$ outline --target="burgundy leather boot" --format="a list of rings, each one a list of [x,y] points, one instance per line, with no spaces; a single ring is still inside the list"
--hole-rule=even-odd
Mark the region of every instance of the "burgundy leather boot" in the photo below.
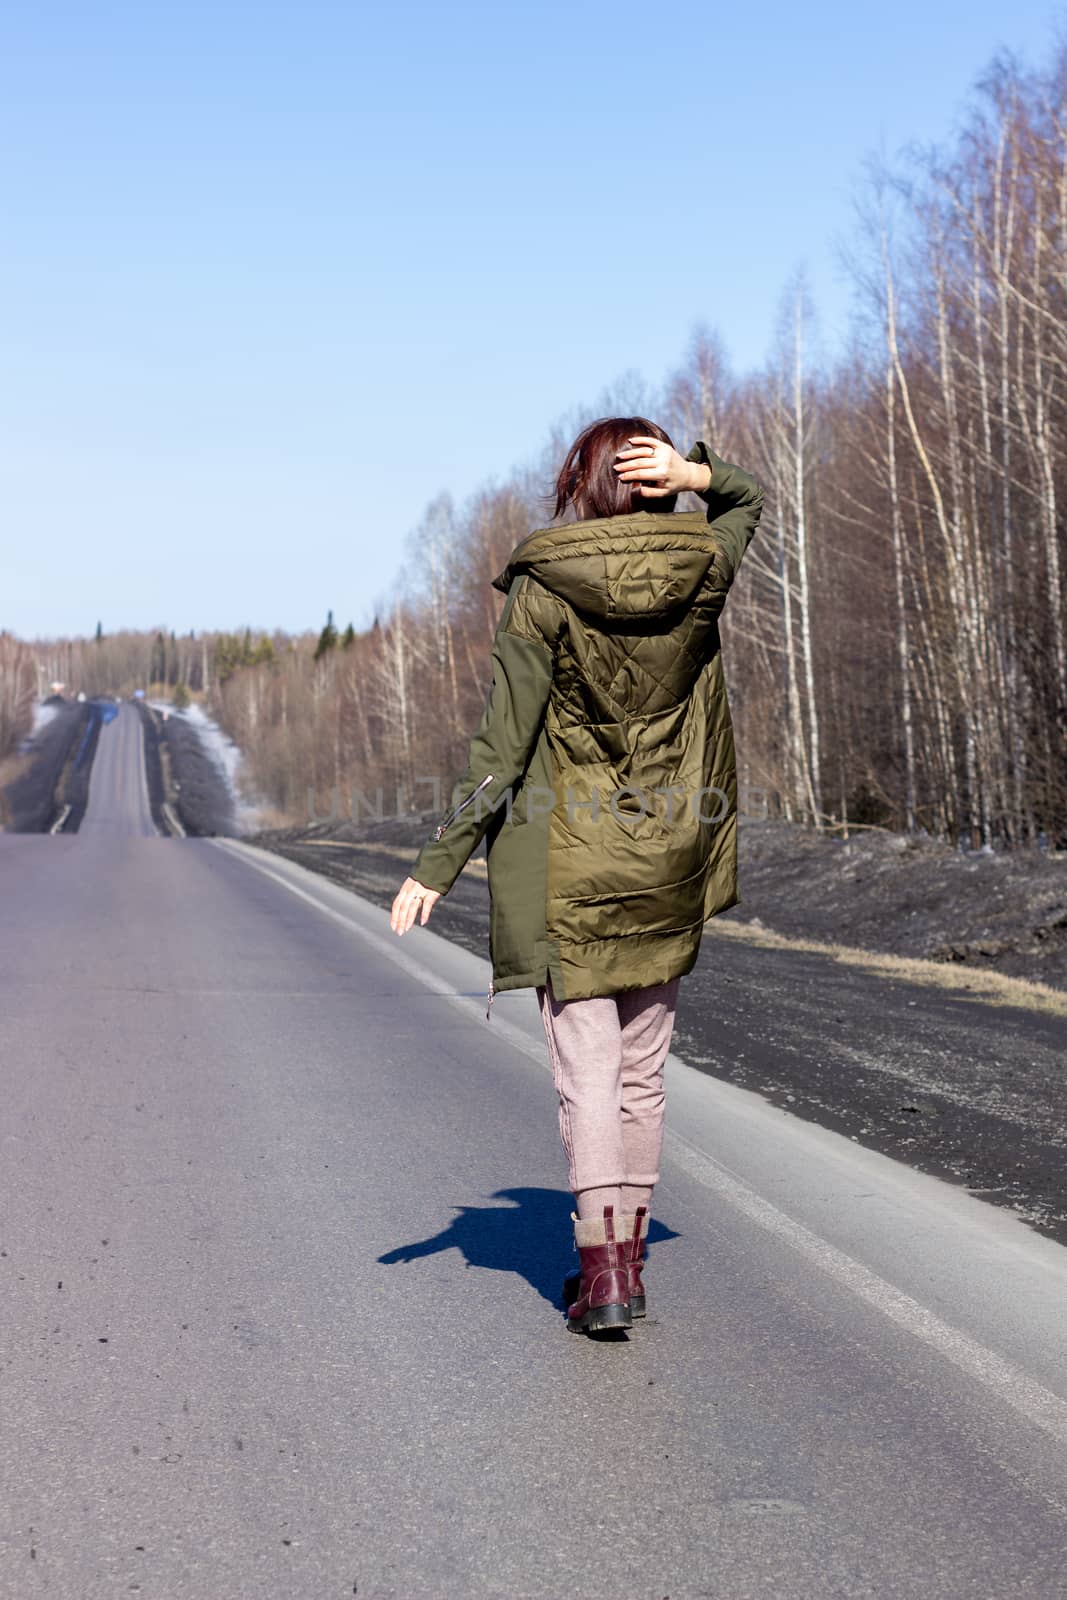
[[[635,1215],[624,1215],[622,1219],[620,1246],[627,1262],[631,1317],[638,1318],[646,1316],[646,1299],[642,1276],[642,1271],[647,1252],[648,1215],[646,1207],[639,1207]],[[565,1277],[562,1289],[563,1304],[569,1308],[577,1300],[580,1291],[581,1273],[573,1272]]]
[[[624,1217],[627,1230],[628,1242],[626,1247],[628,1264],[628,1281],[631,1314],[635,1318],[646,1317],[646,1299],[642,1276],[642,1271],[647,1251],[648,1214],[646,1207],[640,1206],[633,1217]]]
[[[631,1327],[627,1243],[616,1240],[613,1207],[605,1205],[603,1219],[575,1219],[575,1237],[580,1259],[580,1278],[577,1296],[568,1311],[568,1326],[572,1331],[591,1333]]]

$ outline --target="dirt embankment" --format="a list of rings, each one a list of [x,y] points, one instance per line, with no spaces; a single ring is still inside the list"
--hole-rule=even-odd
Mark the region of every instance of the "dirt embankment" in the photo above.
[[[17,758],[6,764],[13,773],[0,792],[0,822],[8,832],[47,833],[62,817],[64,831],[76,832],[87,805],[90,774],[101,724],[99,707],[93,702],[75,702],[56,697],[46,702],[50,716]]]
[[[1067,854],[1028,849],[1008,853],[962,852],[928,839],[906,837],[873,830],[856,833],[848,841],[780,823],[746,822],[740,832],[742,904],[731,916],[782,934],[993,971],[1067,989]]]
[[[154,822],[164,833],[174,833],[173,821],[175,817],[184,833],[193,836],[232,836],[237,833],[232,796],[223,773],[205,749],[195,729],[178,714],[165,715],[155,707],[139,702],[144,728],[146,775]]]

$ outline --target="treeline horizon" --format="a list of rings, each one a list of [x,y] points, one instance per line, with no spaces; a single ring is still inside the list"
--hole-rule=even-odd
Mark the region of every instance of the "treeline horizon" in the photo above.
[[[767,490],[764,518],[726,609],[722,633],[743,785],[766,796],[770,813],[818,826],[869,825],[929,834],[973,848],[1067,841],[1067,450],[1067,51],[1036,72],[999,57],[976,88],[965,124],[949,150],[913,157],[905,172],[872,171],[850,249],[857,319],[845,356],[821,368],[809,359],[813,315],[800,279],[786,292],[776,355],[761,371],[734,375],[713,332],[698,330],[675,374],[655,390],[635,376],[553,428],[541,455],[457,508],[446,493],[431,503],[412,537],[395,595],[368,629],[323,625],[304,634],[125,634],[31,646],[0,636],[0,743],[19,723],[17,684],[49,673],[93,693],[151,682],[172,692],[201,694],[244,754],[249,782],[281,819],[305,820],[309,794],[393,792],[432,772],[454,779],[485,700],[491,639],[503,599],[489,585],[520,538],[549,520],[544,494],[575,431],[595,414],[646,414],[666,427],[683,453],[696,438],[755,473]]]

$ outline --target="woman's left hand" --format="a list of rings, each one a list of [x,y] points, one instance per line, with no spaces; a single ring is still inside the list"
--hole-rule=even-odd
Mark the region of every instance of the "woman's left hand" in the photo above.
[[[643,497],[660,498],[686,491],[706,489],[710,475],[707,466],[686,460],[670,445],[652,436],[634,436],[628,440],[629,448],[618,451],[614,465],[621,481],[638,484]]]
[[[401,936],[413,926],[417,917],[422,927],[426,924],[434,906],[440,898],[440,893],[421,884],[410,876],[404,882],[392,903],[391,914],[391,930]]]

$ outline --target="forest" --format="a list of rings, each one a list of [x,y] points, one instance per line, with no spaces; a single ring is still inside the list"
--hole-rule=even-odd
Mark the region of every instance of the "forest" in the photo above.
[[[163,629],[30,644],[0,634],[0,755],[14,748],[29,726],[33,699],[54,679],[90,694],[151,686],[177,700],[200,696],[243,751],[249,783],[277,821],[299,822],[338,794],[347,813],[353,791],[427,808],[426,774],[454,779],[485,700],[489,645],[503,598],[489,586],[516,542],[549,519],[544,494],[573,432],[594,414],[640,412],[663,423],[683,453],[697,437],[755,473],[768,491],[763,521],[728,605],[722,633],[738,743],[742,807],[824,828],[871,826],[930,835],[972,849],[1067,843],[1067,450],[1067,52],[1036,73],[999,58],[978,86],[950,150],[911,153],[899,169],[869,172],[848,249],[856,309],[847,353],[830,364],[817,360],[817,324],[800,276],[785,294],[774,357],[761,372],[732,373],[715,332],[699,328],[673,375],[656,391],[634,375],[554,427],[540,454],[458,507],[442,492],[413,531],[393,597],[367,629],[326,625],[298,637],[250,631],[177,637]],[[339,578],[323,604],[357,612],[366,602]]]

